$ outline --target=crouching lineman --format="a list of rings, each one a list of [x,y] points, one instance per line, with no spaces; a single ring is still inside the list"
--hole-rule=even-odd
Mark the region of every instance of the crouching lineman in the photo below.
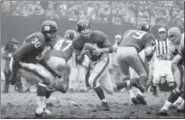
[[[37,59],[42,53],[45,47],[49,46],[52,40],[56,38],[57,26],[56,21],[47,20],[42,23],[41,27],[41,31],[33,33],[25,39],[24,43],[14,54],[10,64],[10,68],[12,71],[12,73],[10,77],[10,81],[13,86],[17,80],[14,79],[18,71],[20,71],[22,76],[31,80],[35,81],[35,84],[37,84],[37,103],[38,107],[36,110],[36,116],[40,116],[41,117],[44,113],[51,114],[49,110],[46,109],[47,101],[53,91],[55,90],[63,92],[64,90],[63,81],[60,79],[55,79],[61,77],[61,75],[57,72],[50,68],[46,61],[44,59],[38,60]]]
[[[73,44],[74,50],[76,53],[77,57],[77,61],[81,62],[83,59],[84,55],[87,55],[91,61],[91,65],[92,71],[90,74],[89,79],[88,79],[90,87],[93,88],[100,99],[102,104],[97,108],[100,110],[106,111],[110,109],[110,108],[105,97],[103,89],[109,94],[113,94],[113,91],[119,86],[114,85],[110,79],[110,77],[108,69],[110,60],[109,57],[108,53],[109,53],[113,52],[113,48],[109,41],[108,40],[106,35],[102,32],[97,30],[91,31],[89,23],[87,20],[81,20],[77,22],[77,31],[81,34],[76,38],[74,39]],[[125,87],[130,86],[130,82],[128,82],[128,85],[126,82],[124,83]]]
[[[121,72],[123,76],[122,77],[122,82],[120,82],[117,86],[118,89],[123,89],[121,88],[125,87],[124,82],[127,81],[133,81],[137,80],[143,85],[141,90],[139,88],[138,94],[135,98],[134,92],[133,92],[131,87],[127,89],[129,93],[131,99],[134,104],[142,104],[146,105],[147,104],[145,100],[143,95],[144,91],[146,91],[147,82],[148,78],[148,74],[142,59],[141,58],[139,54],[142,50],[144,50],[144,54],[146,59],[149,61],[152,57],[155,50],[155,45],[154,36],[150,33],[145,31],[149,31],[149,26],[144,24],[142,26],[141,24],[138,30],[131,30],[127,31],[123,36],[123,39],[120,45],[118,46],[116,54],[117,54],[117,60],[120,67]],[[130,75],[130,68],[132,68],[137,74],[138,75],[138,79],[134,79],[131,77],[134,77]]]
[[[177,106],[177,111],[179,112],[183,112],[184,114],[184,86],[185,82],[184,81],[184,70],[180,67],[184,66],[184,57],[185,52],[184,47],[184,32],[181,36],[180,30],[176,27],[172,27],[174,28],[170,28],[168,32],[168,36],[170,41],[173,41],[173,44],[179,44],[180,41],[180,43],[178,53],[173,59],[172,62],[172,71],[174,78],[175,82],[177,82],[177,86],[175,90],[173,90],[168,98],[162,107],[159,112],[160,115],[167,115],[169,109],[173,104]]]

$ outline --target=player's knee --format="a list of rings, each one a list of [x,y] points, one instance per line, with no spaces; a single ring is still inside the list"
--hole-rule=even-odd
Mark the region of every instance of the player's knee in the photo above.
[[[65,93],[66,93],[68,89],[68,84],[69,86],[68,81],[61,80],[57,80],[55,84],[55,89],[60,92]]]
[[[89,85],[92,89],[93,87],[93,81],[89,79]]]
[[[90,78],[89,80],[89,84],[91,88],[95,88],[97,85],[97,83],[94,79]]]
[[[37,86],[37,96],[46,96],[46,90],[47,86],[42,83],[39,83]]]

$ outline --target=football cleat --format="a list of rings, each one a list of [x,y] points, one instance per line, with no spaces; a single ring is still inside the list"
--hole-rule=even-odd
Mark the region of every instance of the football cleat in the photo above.
[[[147,105],[147,103],[143,95],[142,97],[139,93],[136,97],[137,101],[138,100],[140,104]]]
[[[136,98],[132,98],[131,100],[133,104],[139,104],[140,103]]]
[[[165,110],[160,110],[158,114],[162,116],[167,116],[169,114],[167,112],[169,111]]]
[[[131,80],[131,85],[137,88],[138,88],[143,94],[145,90],[143,86],[139,83],[138,79],[135,79]]]
[[[185,113],[185,109],[181,110],[182,109],[177,109],[177,113]]]
[[[109,111],[110,109],[110,107],[107,102],[102,102],[100,106],[97,107],[98,110],[103,111]]]
[[[51,112],[47,109],[37,108],[35,114],[36,117],[42,118],[44,114],[49,115],[51,115]]]

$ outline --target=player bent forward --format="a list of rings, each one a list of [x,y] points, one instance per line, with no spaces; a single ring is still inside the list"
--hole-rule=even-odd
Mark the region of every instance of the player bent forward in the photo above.
[[[118,46],[116,54],[117,54],[117,59],[122,75],[122,80],[120,83],[116,83],[117,85],[117,89],[123,89],[121,88],[125,87],[125,82],[133,81],[132,77],[131,79],[129,68],[131,68],[137,73],[138,77],[138,81],[143,85],[143,89],[142,90],[141,88],[136,97],[136,99],[131,87],[128,89],[127,89],[129,93],[131,99],[134,104],[139,104],[139,103],[147,105],[145,104],[147,104],[143,96],[144,91],[146,91],[147,86],[148,74],[142,59],[141,58],[139,54],[142,50],[144,50],[145,58],[149,60],[151,59],[155,50],[155,43],[153,35],[150,33],[145,31],[148,30],[149,32],[149,27],[145,27],[148,26],[144,24],[138,29],[140,30],[130,30],[125,33],[122,41],[120,45]]]
[[[44,50],[45,47],[50,46],[51,41],[56,38],[57,26],[56,22],[55,21],[47,20],[42,23],[41,27],[41,31],[33,33],[25,39],[24,43],[14,54],[12,60],[11,58],[10,68],[12,71],[12,75],[11,73],[10,80],[11,84],[15,84],[16,80],[14,79],[18,71],[20,71],[22,76],[26,78],[29,77],[27,80],[31,80],[35,81],[35,84],[37,84],[37,104],[38,106],[36,110],[36,116],[42,116],[44,112],[50,114],[50,111],[46,109],[47,101],[53,91],[55,90],[63,92],[66,92],[65,88],[65,82],[60,79],[56,79],[56,77],[60,78],[61,76],[60,74],[51,69],[47,63],[44,59],[39,60],[36,58],[41,55]]]
[[[108,53],[109,53],[113,52],[113,48],[106,35],[102,32],[97,30],[91,31],[90,28],[89,22],[85,20],[81,20],[77,22],[77,30],[80,34],[73,42],[73,47],[75,52],[77,56],[77,61],[81,62],[83,59],[84,55],[87,55],[91,61],[91,65],[92,71],[89,77],[88,81],[90,85],[91,89],[92,87],[100,99],[102,104],[101,105],[101,106],[97,108],[100,110],[106,111],[110,109],[106,99],[105,100],[104,90],[109,94],[113,94],[113,90],[114,92],[115,88],[118,88],[117,84],[113,84],[111,80],[110,79],[110,75],[108,70],[110,61]],[[129,82],[125,82],[124,80],[124,87],[127,87],[131,85],[131,83]]]
[[[184,32],[181,36],[180,30],[176,27],[173,27],[169,29],[168,34],[170,41],[172,41],[177,44],[178,43],[180,42],[179,51],[178,49],[178,54],[173,58],[172,63],[172,71],[174,78],[175,82],[179,83],[181,83],[177,85],[176,89],[171,92],[169,98],[168,96],[168,100],[166,100],[164,104],[160,110],[159,113],[159,115],[167,115],[169,108],[174,104],[176,107],[177,105],[177,111],[179,112],[183,112],[184,114],[184,84],[185,86],[184,77],[184,70],[180,68],[183,66],[184,66],[184,56],[185,52],[184,47]]]

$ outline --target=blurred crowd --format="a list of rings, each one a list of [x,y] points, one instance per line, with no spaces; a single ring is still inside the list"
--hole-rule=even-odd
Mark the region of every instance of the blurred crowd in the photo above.
[[[135,25],[137,25],[144,22],[145,23],[149,23],[152,25],[160,25],[165,26],[174,25],[183,26],[184,18],[184,6],[183,1],[179,0],[176,1],[131,1],[76,1],[41,1],[43,2],[37,1],[6,1],[2,2],[2,11],[6,13],[11,13],[12,15],[23,16],[39,15],[43,15],[43,14],[50,18],[57,19],[67,19],[71,20],[86,19],[90,20],[94,22],[109,23],[107,22],[120,25],[124,23],[131,23]]]

